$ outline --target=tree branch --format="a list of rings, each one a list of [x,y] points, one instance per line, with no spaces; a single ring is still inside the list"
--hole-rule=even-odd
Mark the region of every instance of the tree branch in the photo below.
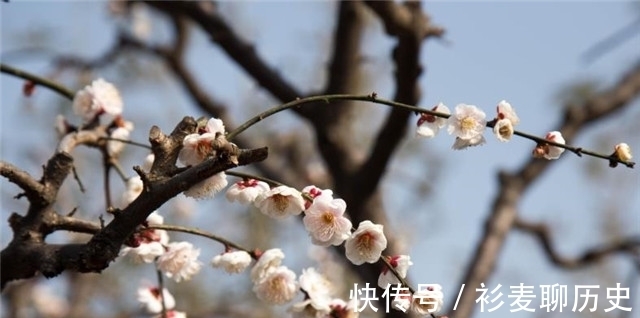
[[[450,315],[455,314],[455,318],[466,318],[471,316],[476,306],[475,299],[476,299],[475,288],[479,287],[481,282],[486,282],[493,271],[507,233],[511,230],[517,217],[516,210],[517,204],[524,193],[533,182],[540,178],[550,165],[550,161],[531,158],[519,170],[513,173],[500,173],[499,177],[500,185],[499,191],[494,200],[491,212],[487,219],[483,236],[467,268],[465,276],[461,283],[466,286],[460,298],[456,311],[449,311]],[[560,131],[568,144],[584,129],[590,124],[611,115],[622,109],[640,94],[640,62],[629,71],[610,89],[589,99],[582,105],[576,105],[566,108],[562,121],[555,130]]]
[[[612,254],[621,253],[631,253],[640,256],[640,236],[631,237],[597,247],[591,248],[585,251],[579,256],[575,258],[571,258],[560,255],[553,246],[551,238],[551,234],[548,228],[545,224],[536,224],[526,222],[518,218],[514,222],[514,228],[525,232],[535,236],[539,241],[543,248],[549,260],[557,266],[567,269],[575,269],[582,268],[597,262]]]
[[[99,272],[108,266],[118,255],[121,246],[126,240],[149,215],[168,200],[199,182],[215,174],[231,168],[264,160],[268,152],[266,148],[242,150],[229,144],[223,145],[217,150],[218,156],[193,167],[177,172],[175,165],[182,140],[186,134],[195,131],[196,125],[194,118],[186,117],[176,127],[170,136],[166,136],[156,127],[151,128],[150,141],[156,158],[143,192],[128,206],[114,215],[114,219],[104,228],[94,235],[90,241],[85,244],[68,244],[64,245],[44,243],[44,236],[56,227],[48,225],[58,221],[68,228],[78,226],[67,219],[56,218],[51,206],[55,200],[55,196],[44,206],[38,207],[32,204],[25,219],[15,215],[14,238],[0,254],[0,278],[2,289],[9,282],[17,279],[28,278],[40,273],[47,277],[53,277],[67,270],[82,272]],[[57,153],[49,163],[44,172],[60,170],[62,171],[43,179],[49,194],[56,193],[61,183],[61,176],[66,169],[54,160],[58,157],[67,158],[67,166],[71,166],[72,158],[65,153]],[[92,227],[84,223],[80,226],[90,231]],[[31,217],[37,214],[43,217]]]

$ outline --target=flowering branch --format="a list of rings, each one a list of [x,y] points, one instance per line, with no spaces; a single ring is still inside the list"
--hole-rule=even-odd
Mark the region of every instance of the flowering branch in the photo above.
[[[278,106],[273,107],[251,118],[234,130],[228,133],[227,138],[230,140],[250,127],[271,116],[287,109],[299,107],[303,105],[312,103],[323,102],[328,105],[336,101],[350,100],[353,101],[364,101],[412,111],[417,113],[430,115],[442,118],[448,118],[452,115],[398,102],[378,98],[376,92],[369,95],[336,94],[332,95],[321,95],[298,99]],[[627,166],[629,168],[633,168],[636,162],[624,161],[617,157],[599,153],[579,147],[572,146],[539,137],[526,133],[515,130],[513,134],[534,141],[538,144],[548,144],[552,146],[569,150],[579,156],[586,155],[611,161]],[[487,122],[486,128],[493,128],[496,122]]]

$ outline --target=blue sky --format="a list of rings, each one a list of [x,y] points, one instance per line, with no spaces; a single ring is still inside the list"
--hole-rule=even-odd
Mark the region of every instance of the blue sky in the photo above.
[[[447,30],[444,41],[428,41],[421,57],[426,69],[420,83],[424,95],[419,105],[429,107],[441,101],[452,107],[459,103],[475,104],[491,115],[496,103],[505,98],[515,107],[521,119],[520,130],[542,136],[558,123],[561,106],[556,97],[559,88],[574,80],[594,80],[606,87],[637,61],[640,38],[638,34],[593,62],[585,62],[582,55],[598,41],[625,27],[640,17],[640,8],[630,2],[437,2],[424,5],[434,22]],[[393,177],[394,172],[410,173],[414,179],[429,174],[419,158],[407,162],[394,161],[385,180],[385,204],[393,215],[392,226],[386,230],[407,234],[405,239],[415,265],[409,271],[414,283],[441,283],[450,300],[457,292],[463,271],[482,231],[496,188],[496,171],[516,169],[528,157],[534,145],[529,141],[516,138],[507,144],[501,144],[487,132],[488,145],[457,152],[450,150],[452,139],[444,133],[429,141],[414,138],[410,132],[402,148],[422,147],[426,144],[444,160],[443,171],[428,202],[416,200],[415,193],[401,178]],[[563,255],[573,255],[606,239],[601,230],[611,216],[603,212],[610,209],[623,225],[619,235],[640,234],[638,169],[603,169],[595,180],[586,176],[586,168],[595,164],[606,168],[606,162],[587,157],[579,158],[567,153],[528,190],[518,208],[524,219],[550,224],[554,242]],[[259,53],[302,91],[322,87],[328,54],[324,48],[331,38],[333,2],[300,2],[221,2],[221,10],[234,18],[230,22],[243,37],[255,42]],[[29,2],[1,4],[2,61],[41,74],[50,72],[46,54],[17,56],[4,53],[24,47],[24,30],[47,30],[46,43],[57,53],[96,56],[109,47],[115,26],[106,13],[104,3],[56,2]],[[54,148],[51,128],[56,111],[71,105],[41,89],[24,107],[20,81],[3,75],[1,79],[1,159],[14,163],[25,163],[25,168],[35,174]],[[275,103],[198,31],[191,40],[188,64],[209,92],[232,107],[239,123],[252,114],[244,106],[262,110]],[[569,285],[599,283],[593,271],[564,272],[548,263],[538,244],[530,236],[514,233],[509,236],[489,286],[561,284]],[[134,139],[145,140],[148,127],[155,123],[167,131],[183,115],[201,115],[171,78],[159,77],[151,81],[135,81],[121,90],[126,104],[125,114],[137,124]],[[630,108],[594,126],[576,140],[578,144],[607,154],[616,142],[625,141],[637,152],[640,147],[640,140],[636,124],[640,118],[640,103],[636,100]],[[384,99],[393,96],[392,66],[387,59],[395,42],[385,37],[377,20],[365,37],[365,69],[371,80],[360,93],[375,91]],[[615,257],[608,265],[614,280],[621,282],[632,269],[623,257]],[[2,219],[6,219],[7,208],[19,209],[10,199],[16,188],[2,181]],[[287,115],[264,125],[265,129],[302,126],[295,117]],[[510,313],[507,304],[493,313],[477,313],[476,317],[533,317],[538,314]],[[193,204],[199,211],[194,217],[203,219],[205,211],[213,207],[229,207],[223,202]],[[167,39],[170,33],[166,25],[156,22],[153,41]],[[283,238],[305,235],[293,221],[282,226],[290,230]],[[99,74],[119,84],[114,69]],[[3,243],[10,237],[5,223],[1,225]],[[291,252],[304,247],[298,243],[282,247]],[[204,222],[224,222],[220,216],[209,219]],[[130,158],[141,158],[142,152],[133,151]],[[295,262],[300,266],[313,264],[303,260]],[[578,317],[564,312],[557,317]],[[204,252],[210,257],[218,250]],[[630,317],[639,317],[640,308]],[[162,115],[153,111],[163,108]]]

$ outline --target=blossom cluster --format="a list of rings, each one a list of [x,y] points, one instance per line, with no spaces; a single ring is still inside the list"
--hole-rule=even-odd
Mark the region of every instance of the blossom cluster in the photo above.
[[[198,259],[201,250],[195,248],[190,242],[183,241],[175,242],[170,242],[169,236],[167,232],[163,230],[147,228],[150,226],[164,224],[164,219],[156,210],[147,217],[145,224],[131,237],[126,246],[121,249],[120,256],[127,256],[137,263],[155,263],[158,269],[163,272],[166,276],[173,279],[177,282],[184,280],[189,280],[194,275],[200,271],[202,264]],[[121,200],[123,205],[128,205],[140,195],[144,189],[143,183],[139,176],[128,179],[127,186]],[[153,156],[149,156],[146,161],[143,169],[150,169],[153,160]]]
[[[479,146],[487,143],[483,133],[488,124],[486,113],[474,105],[458,104],[452,113],[446,105],[440,103],[432,108],[432,112],[440,113],[441,117],[428,113],[422,113],[417,122],[416,136],[431,138],[435,137],[439,130],[446,126],[449,134],[456,136],[452,148],[458,150],[473,146]],[[493,128],[493,133],[499,141],[506,142],[511,139],[515,131],[514,127],[519,124],[520,120],[511,104],[503,100],[496,105],[496,116],[490,123]],[[532,154],[536,157],[548,159],[558,159],[565,149],[545,143],[537,145]],[[566,144],[560,132],[554,131],[547,134],[545,140],[560,144]]]

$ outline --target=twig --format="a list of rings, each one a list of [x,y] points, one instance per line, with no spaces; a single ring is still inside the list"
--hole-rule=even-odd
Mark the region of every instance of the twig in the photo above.
[[[85,191],[85,189],[81,180],[80,179],[76,169],[75,165],[72,166],[72,171],[74,178],[78,184],[80,190],[83,194]]]
[[[245,248],[239,245],[225,239],[212,233],[195,228],[190,228],[181,226],[173,225],[150,225],[146,228],[152,229],[156,229],[170,231],[181,232],[200,236],[208,238],[218,242],[226,246],[231,247],[237,250],[244,251],[250,254],[252,258],[257,259],[255,252]]]
[[[273,107],[251,118],[234,130],[228,133],[227,139],[230,140],[245,130],[259,122],[271,116],[287,109],[299,107],[305,104],[314,103],[323,101],[329,104],[334,101],[348,100],[369,102],[412,111],[418,113],[427,114],[443,118],[450,118],[449,114],[442,113],[423,108],[389,100],[377,98],[377,95],[374,93],[369,95],[336,94],[330,95],[321,95],[298,99],[294,101]],[[539,144],[547,144],[568,150],[579,156],[583,154],[619,163],[629,168],[633,168],[636,162],[627,162],[607,154],[602,154],[579,147],[562,144],[526,133],[518,131],[513,131],[515,135],[534,141]],[[493,122],[488,122],[486,127],[493,128]]]
[[[0,72],[8,74],[31,81],[37,84],[48,88],[58,93],[69,100],[73,100],[75,93],[60,84],[50,80],[44,78],[10,66],[0,63]]]
[[[132,145],[148,149],[152,149],[150,148],[152,147],[146,144],[129,140],[117,138],[109,137],[102,137],[98,139],[101,140],[103,140],[116,141]]]
[[[161,313],[161,317],[166,318],[167,318],[167,311],[165,299],[164,294],[164,290],[163,275],[161,270],[156,267],[156,270],[159,288],[159,293],[161,301],[162,309]]]

